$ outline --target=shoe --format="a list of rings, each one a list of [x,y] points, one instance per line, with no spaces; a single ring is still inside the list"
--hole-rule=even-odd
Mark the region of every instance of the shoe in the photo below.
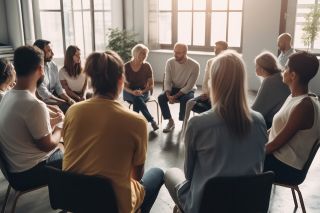
[[[172,131],[175,127],[175,125],[173,121],[169,121],[167,125],[163,130],[164,133],[167,133]]]
[[[154,121],[153,122],[152,120],[151,125],[153,129],[153,131],[155,131],[159,129],[159,128],[158,124]]]

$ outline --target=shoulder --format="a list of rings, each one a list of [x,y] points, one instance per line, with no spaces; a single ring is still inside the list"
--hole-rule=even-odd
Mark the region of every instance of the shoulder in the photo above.
[[[200,62],[198,62],[194,59],[190,57],[187,58],[189,59],[187,59],[189,64],[191,64],[198,67],[200,66],[199,63]]]
[[[256,123],[264,124],[265,121],[264,118],[261,113],[258,112],[253,110],[250,110],[250,112],[252,119],[253,122]]]
[[[222,121],[220,116],[213,110],[209,110],[196,116],[192,117],[188,123],[189,127],[190,128],[194,130],[206,128],[209,126],[211,127],[215,125],[219,125],[221,122]]]

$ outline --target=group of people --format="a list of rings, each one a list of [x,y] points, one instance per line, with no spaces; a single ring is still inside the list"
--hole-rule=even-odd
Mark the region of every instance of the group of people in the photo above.
[[[275,171],[275,180],[289,182],[302,176],[302,169],[315,142],[320,137],[319,128],[320,105],[317,98],[309,94],[308,85],[319,69],[319,62],[316,56],[306,52],[288,53],[291,49],[289,34],[279,35],[278,44],[281,53],[278,59],[271,52],[263,52],[255,58],[256,74],[262,78],[262,83],[253,105],[249,107],[247,92],[247,80],[245,64],[240,54],[232,50],[227,50],[228,46],[226,42],[216,42],[215,57],[207,62],[202,94],[194,99],[195,84],[199,75],[199,63],[187,56],[188,46],[178,42],[174,48],[174,57],[167,61],[164,82],[164,90],[158,98],[164,119],[169,120],[163,132],[170,132],[175,126],[168,104],[180,103],[179,120],[184,120],[185,165],[184,172],[177,168],[168,169],[165,174],[161,168],[153,168],[144,173],[148,141],[147,120],[156,131],[159,127],[149,112],[145,104],[153,90],[154,84],[152,68],[146,60],[149,49],[140,43],[132,49],[132,59],[125,64],[114,51],[94,52],[87,57],[84,68],[81,68],[79,47],[71,46],[67,49],[65,63],[60,72],[52,61],[53,52],[47,40],[37,40],[34,46],[23,46],[15,49],[13,66],[7,61],[1,61],[0,89],[5,92],[0,103],[0,153],[7,163],[9,182],[15,189],[24,190],[48,183],[46,167],[50,166],[77,173],[103,176],[111,180],[120,212],[149,212],[163,183],[167,188],[178,209],[188,212],[198,212],[204,185],[209,178],[220,176],[235,176],[257,174],[270,170]],[[133,104],[133,112],[118,101],[123,91],[123,99]],[[93,91],[92,97],[86,100],[86,87],[89,80]],[[189,119],[191,109],[200,114]],[[279,63],[285,63],[283,70]],[[266,133],[270,126],[270,134]],[[135,112],[141,112],[143,116]]]

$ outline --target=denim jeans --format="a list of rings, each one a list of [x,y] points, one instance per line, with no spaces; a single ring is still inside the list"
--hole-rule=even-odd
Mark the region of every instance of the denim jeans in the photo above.
[[[123,97],[124,101],[126,101],[132,104],[133,106],[133,110],[138,113],[141,111],[141,112],[147,120],[149,122],[155,121],[154,120],[154,119],[148,110],[147,106],[146,105],[146,101],[148,101],[149,97],[149,93],[147,92],[140,96],[135,96],[125,91],[123,91]]]
[[[51,166],[60,169],[62,168],[63,152],[59,149],[58,149],[46,160],[41,162],[32,168],[26,171],[17,173],[10,173],[8,174],[9,178],[9,181],[12,187],[16,190],[26,190],[42,186],[48,184],[48,178],[49,180],[48,173],[46,167]]]
[[[161,169],[157,168],[152,168],[149,170],[143,175],[141,183],[143,186],[145,190],[145,195],[144,200],[140,208],[141,209],[141,213],[149,213],[158,195],[159,191],[161,187],[164,182],[164,173]]]
[[[166,95],[165,91],[158,96],[158,99],[161,110],[164,120],[172,118],[169,107],[168,103],[168,99]],[[179,120],[182,122],[185,116],[186,105],[187,101],[193,98],[194,96],[194,91],[190,91],[190,92],[184,95],[180,96],[178,100],[180,103]],[[179,88],[172,88],[171,95],[173,95],[177,94],[180,90]]]

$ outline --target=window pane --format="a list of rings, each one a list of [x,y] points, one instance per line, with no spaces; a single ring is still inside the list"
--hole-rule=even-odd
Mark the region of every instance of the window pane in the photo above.
[[[90,9],[90,0],[82,0],[82,3],[83,9]]]
[[[213,12],[211,18],[211,46],[214,46],[214,43],[217,41],[221,40],[226,41],[226,32],[227,22],[226,24],[227,18],[227,13],[225,12]]]
[[[243,0],[229,0],[229,9],[232,10],[242,10]]]
[[[192,10],[192,0],[178,0],[178,10]]]
[[[71,11],[72,9],[72,0],[63,0],[63,3],[64,11]]]
[[[59,11],[60,7],[60,0],[40,0],[38,1],[39,3],[39,8],[43,10],[48,10],[52,9],[53,11],[53,9],[56,10],[58,9]]]
[[[194,10],[206,10],[206,0],[194,0]]]
[[[94,13],[95,17],[95,42],[96,50],[104,50],[105,48],[105,40],[104,31],[105,33],[104,26],[104,21],[103,12],[96,12]]]
[[[61,13],[59,12],[40,12],[40,16],[41,24],[42,35],[41,35],[43,39],[51,41],[53,48],[53,53],[54,51],[56,57],[62,57],[64,56],[63,49],[62,30],[61,17]]]
[[[68,47],[70,45],[75,44],[74,29],[73,22],[73,18],[72,11],[65,11],[64,14],[64,19],[65,31],[65,35],[66,47]]]
[[[160,1],[159,2],[159,8],[160,12],[162,10],[172,10],[172,0],[162,0]]]
[[[298,0],[298,4],[314,4],[315,2],[315,0]]]
[[[104,9],[107,10],[111,10],[111,0],[104,0]]]
[[[227,3],[228,0],[212,0],[212,10],[227,10],[228,5],[228,1]]]
[[[191,36],[192,28],[191,24],[185,24],[188,23],[192,23],[192,13],[190,12],[179,12],[178,15],[178,42],[187,43],[185,44],[191,45]]]
[[[302,29],[302,25],[296,25],[295,28],[295,32],[294,47],[297,48],[303,48],[305,47],[302,39],[303,32]]]
[[[91,18],[89,10],[88,12],[83,12],[83,18],[84,24],[83,28],[85,37],[85,56],[89,55],[92,51],[92,37],[91,22]]]
[[[74,33],[75,39],[75,43],[81,50],[84,54],[84,49],[83,34],[82,29],[83,31],[82,17],[81,12],[74,12],[74,20],[77,20],[74,23],[75,32]]]
[[[103,10],[103,0],[94,0],[94,9],[97,10]]]
[[[229,15],[229,21],[228,40],[228,45],[234,47],[240,47],[241,43],[241,32],[242,18],[242,14],[239,12],[231,12]]]
[[[82,8],[81,5],[81,0],[72,0],[73,4],[73,9],[76,10],[80,10]]]
[[[171,36],[171,12],[160,12],[159,15],[159,43],[164,44],[170,44],[172,43]]]
[[[193,45],[205,45],[205,12],[196,12],[194,13],[193,26]]]

